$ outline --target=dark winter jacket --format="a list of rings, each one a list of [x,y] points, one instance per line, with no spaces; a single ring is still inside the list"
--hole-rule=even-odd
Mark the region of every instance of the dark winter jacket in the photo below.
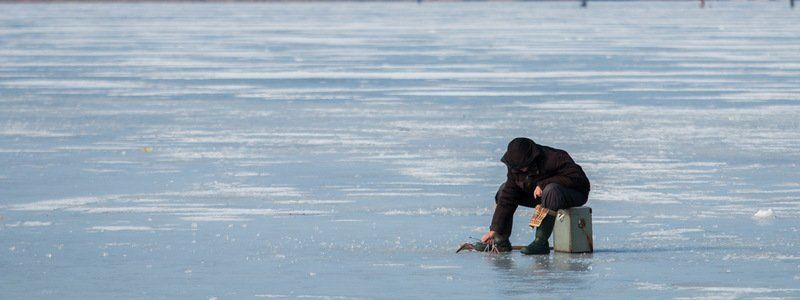
[[[543,190],[549,183],[556,183],[564,187],[576,190],[582,193],[587,197],[590,190],[590,184],[586,175],[580,166],[576,164],[566,151],[536,144],[532,140],[525,138],[516,138],[508,145],[508,149],[501,160],[507,167],[507,179],[501,191],[498,192],[497,205],[493,219],[491,229],[497,231],[510,231],[509,223],[518,205],[522,203],[533,203],[533,192],[537,186]],[[520,170],[527,167],[526,173]]]

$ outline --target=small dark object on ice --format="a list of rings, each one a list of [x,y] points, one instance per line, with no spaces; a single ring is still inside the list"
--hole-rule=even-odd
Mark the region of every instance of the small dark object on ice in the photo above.
[[[462,252],[460,251],[465,250],[473,251],[477,249],[475,249],[475,244],[471,243],[462,243],[456,253]],[[523,249],[524,246],[513,246],[512,245],[511,250],[519,250]],[[481,251],[484,252],[498,252],[499,254],[499,251]],[[489,248],[491,247],[486,247]]]
[[[460,245],[460,246],[456,252],[457,253],[458,253],[463,250],[474,250],[474,245],[470,243],[464,243]]]

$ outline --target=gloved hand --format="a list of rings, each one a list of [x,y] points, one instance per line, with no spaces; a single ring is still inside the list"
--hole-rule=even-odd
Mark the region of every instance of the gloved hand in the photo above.
[[[505,237],[501,235],[497,234],[492,231],[491,233],[493,234],[488,243],[477,242],[473,246],[476,251],[485,252],[493,251],[502,252],[508,252],[512,250],[512,246],[509,240]]]

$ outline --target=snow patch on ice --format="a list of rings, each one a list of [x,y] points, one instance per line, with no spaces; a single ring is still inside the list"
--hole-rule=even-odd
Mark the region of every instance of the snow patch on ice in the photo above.
[[[110,207],[79,207],[68,209],[71,211],[77,211],[94,214],[123,213],[153,213],[172,214],[182,216],[186,220],[200,220],[204,218],[208,220],[245,220],[241,217],[250,216],[281,216],[304,215],[321,215],[331,213],[330,211],[312,210],[294,210],[259,208],[212,207],[192,205],[184,206],[132,206]]]
[[[703,232],[704,230],[697,228],[677,228],[675,229],[661,230],[638,233],[638,236],[645,239],[654,240],[688,240],[688,238],[683,235],[687,233],[692,233]]]
[[[54,131],[46,129],[39,128],[35,128],[27,123],[8,123],[0,127],[0,136],[8,136],[31,137],[48,138],[69,137],[73,137],[78,136],[77,134]]]
[[[397,165],[403,165],[397,171],[402,174],[408,176],[424,181],[444,185],[465,185],[474,184],[483,181],[485,177],[478,174],[488,168],[501,166],[500,163],[485,161],[470,161],[448,158],[431,158],[424,159],[401,161],[394,162]],[[440,153],[439,156],[450,156],[445,153]]]
[[[628,187],[620,185],[615,187],[605,187],[592,190],[590,198],[591,196],[592,201],[611,201],[632,202],[652,204],[680,204],[681,202],[676,199],[676,195],[672,195],[661,192],[649,190],[645,190],[635,187]]]
[[[672,290],[695,291],[701,292],[716,293],[717,296],[744,296],[750,294],[760,294],[786,292],[795,292],[800,291],[800,289],[792,288],[774,288],[752,287],[730,287],[708,286],[680,286],[655,283],[642,282],[640,283],[636,283],[638,289],[643,290],[655,290],[659,291]],[[721,293],[726,295],[718,295]]]
[[[179,192],[167,192],[155,194],[162,196],[197,197],[282,197],[300,197],[304,195],[296,188],[289,186],[270,186],[266,187],[260,186],[249,186],[237,184],[215,182],[204,185],[204,187],[189,191]]]
[[[458,269],[462,268],[461,266],[445,265],[429,265],[423,264],[418,267],[421,269],[431,270],[434,269]]]
[[[515,102],[512,104],[502,106],[513,108],[521,108],[539,111],[545,110],[554,111],[568,111],[570,112],[578,110],[596,110],[605,111],[619,108],[619,105],[613,102],[596,100],[572,100],[570,101],[549,101],[537,103],[531,103]]]
[[[462,229],[465,229],[470,232],[481,233],[483,233],[487,231],[489,229],[485,226],[461,226]]]
[[[86,168],[83,168],[82,171],[90,173],[96,173],[103,174],[114,173],[118,173],[123,172],[122,170],[108,169],[87,168]]]
[[[128,81],[89,80],[85,79],[78,80],[58,79],[30,79],[28,80],[8,80],[0,84],[9,87],[21,88],[52,89],[105,89],[118,88],[131,88],[144,87],[145,85],[140,82]]]
[[[119,197],[115,195],[108,195],[110,196],[88,197],[78,197],[50,200],[40,201],[22,204],[15,204],[8,207],[12,210],[29,211],[49,211],[65,209],[75,207],[84,206],[90,204],[112,200]]]
[[[398,263],[373,263],[372,266],[377,267],[402,267],[406,266],[406,264]]]
[[[258,187],[224,184],[211,184],[208,188],[182,192],[166,192],[150,194],[115,195],[88,197],[76,197],[9,205],[7,209],[25,211],[47,211],[62,210],[94,214],[125,213],[131,214],[135,213],[164,214],[175,215],[186,221],[245,221],[254,216],[273,216],[316,215],[329,214],[333,211],[280,209],[266,208],[247,208],[231,207],[228,201],[219,200],[229,198],[250,200],[252,198],[280,199],[297,197],[303,194],[293,187]],[[314,205],[351,203],[355,201],[343,200],[285,200],[285,202],[275,201],[281,204]]]
[[[761,260],[770,261],[800,261],[800,256],[794,255],[790,255],[772,252],[765,252],[767,253],[751,254],[729,254],[723,257],[723,260],[730,260],[753,261],[757,261]]]
[[[656,215],[652,218],[661,219],[682,220],[688,220],[689,218],[688,216],[674,215]]]
[[[144,231],[167,230],[171,230],[164,228],[155,228],[148,226],[131,226],[113,225],[108,226],[94,226],[87,229],[87,231],[92,232],[104,232],[109,231],[113,232],[120,231]]]
[[[764,220],[771,219],[775,218],[775,214],[773,210],[771,208],[769,209],[761,209],[756,212],[753,216],[754,219]]]
[[[594,220],[593,223],[596,224],[620,224],[625,222],[625,220]]]
[[[489,208],[455,208],[439,207],[441,208],[429,209],[403,210],[392,210],[381,213],[384,215],[391,216],[415,216],[432,215],[455,216],[483,216],[489,214]]]
[[[631,216],[627,216],[621,215],[623,216],[594,216],[592,222],[596,224],[611,224],[632,223],[638,223],[641,221],[635,219]]]
[[[289,205],[293,204],[306,205],[313,205],[336,204],[340,204],[353,203],[356,201],[348,200],[284,200],[280,201],[275,201],[272,203],[279,204],[285,204]]]
[[[104,246],[107,247],[122,247],[129,246],[133,246],[136,244],[130,243],[125,243],[114,242],[110,243],[105,243]]]
[[[229,172],[225,174],[230,176],[237,177],[253,177],[264,176],[268,176],[270,175],[269,173],[249,172]]]
[[[252,219],[235,216],[189,216],[185,217],[180,217],[181,220],[193,222],[242,222],[251,221]]]
[[[354,193],[347,193],[347,197],[452,197],[459,196],[459,194],[452,193],[430,192],[358,192]]]
[[[48,226],[52,225],[52,222],[34,221],[26,221],[22,222],[18,222],[10,224],[5,224],[6,227],[39,227]]]

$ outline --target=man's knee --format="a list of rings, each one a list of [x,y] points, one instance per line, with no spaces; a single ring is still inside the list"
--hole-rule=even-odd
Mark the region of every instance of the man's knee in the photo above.
[[[562,186],[556,183],[549,183],[542,191],[542,206],[548,209],[555,210],[562,208],[564,205],[564,196],[562,190]]]
[[[545,198],[550,198],[554,196],[560,196],[558,195],[562,193],[562,187],[560,184],[556,183],[551,183],[546,185],[542,191],[542,197]]]

